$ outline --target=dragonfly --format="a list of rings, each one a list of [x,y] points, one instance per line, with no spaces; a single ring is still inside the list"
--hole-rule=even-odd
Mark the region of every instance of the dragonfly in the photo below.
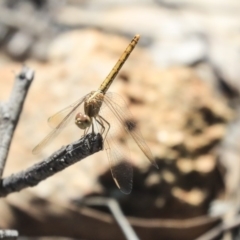
[[[31,151],[35,154],[39,153],[44,148],[56,137],[60,134],[63,129],[72,121],[75,115],[75,121],[76,126],[84,131],[84,135],[86,135],[90,129],[95,132],[96,128],[101,131],[101,134],[104,134],[104,149],[106,150],[113,179],[117,186],[123,193],[128,194],[132,191],[132,185],[133,173],[131,164],[125,159],[129,159],[129,156],[119,147],[115,137],[110,131],[113,127],[122,128],[131,136],[150,162],[158,169],[158,166],[153,156],[140,131],[133,120],[134,119],[125,102],[117,93],[107,92],[110,86],[121,68],[137,44],[140,38],[140,35],[135,35],[115,65],[97,90],[87,94],[74,103],[53,115],[48,120],[48,124],[54,129]],[[110,124],[108,120],[104,115],[104,110],[107,110],[111,112],[114,118],[114,122]],[[83,109],[83,112],[79,112],[81,105]]]

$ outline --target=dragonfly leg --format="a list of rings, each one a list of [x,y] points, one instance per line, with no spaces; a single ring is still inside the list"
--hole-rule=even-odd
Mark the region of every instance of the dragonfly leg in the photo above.
[[[110,124],[107,120],[106,122],[106,118],[105,120],[102,116],[98,115],[99,119],[102,123],[104,125],[103,121],[104,122],[108,125],[108,126],[107,130],[105,134],[104,140],[105,140],[110,129]],[[105,128],[104,126],[104,130],[105,132]]]
[[[101,130],[101,134],[102,136],[105,131],[105,127],[103,122],[101,118],[97,119],[97,117],[95,117],[96,122],[100,125],[102,129]],[[106,140],[105,142],[106,136],[105,134],[105,138],[104,136],[103,140],[104,146],[106,142]],[[109,145],[108,148],[109,150]],[[105,146],[104,147],[105,149]]]
[[[86,136],[90,128],[91,127],[87,127],[84,131],[84,138]]]
[[[101,119],[99,119],[95,118],[96,122],[101,126],[101,136],[105,131],[105,127]]]
[[[92,124],[92,133],[96,133],[94,131],[94,123],[92,122],[91,126]]]

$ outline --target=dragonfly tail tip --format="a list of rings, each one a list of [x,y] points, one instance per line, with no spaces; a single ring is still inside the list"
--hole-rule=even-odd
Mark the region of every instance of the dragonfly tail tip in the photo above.
[[[140,34],[136,34],[134,38],[138,41],[140,38]]]

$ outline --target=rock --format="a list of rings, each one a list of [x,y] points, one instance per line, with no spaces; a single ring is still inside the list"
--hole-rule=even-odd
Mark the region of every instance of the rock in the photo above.
[[[29,35],[22,32],[18,32],[12,36],[11,39],[8,44],[7,49],[7,50],[11,57],[18,59],[22,59],[22,58],[26,57],[26,56],[30,50],[31,46],[33,42],[33,38]]]

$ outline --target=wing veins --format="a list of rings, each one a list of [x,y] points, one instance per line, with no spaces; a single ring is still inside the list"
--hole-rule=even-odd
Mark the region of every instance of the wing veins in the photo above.
[[[132,116],[126,105],[125,101],[122,99],[125,106],[123,107],[125,108],[127,112],[124,112],[119,104],[115,102],[109,97],[106,95],[110,95],[114,93],[109,93],[105,95],[104,100],[106,104],[116,117],[123,125],[125,130],[132,136],[136,143],[143,152],[145,155],[153,165],[157,168],[158,168],[158,166],[155,161],[153,156],[149,148],[145,142],[143,138],[139,129],[133,129],[131,132],[127,127],[123,116],[127,114],[129,116],[130,116],[130,123],[132,123],[131,120]],[[117,111],[116,109],[117,106]],[[114,107],[113,105],[114,103]]]
[[[69,122],[71,118],[70,117],[77,109],[83,102],[86,98],[89,95],[87,95],[80,99],[78,102],[73,108],[63,119],[57,126],[57,127],[50,132],[39,144],[34,147],[32,151],[34,155],[38,153],[49,143],[57,136],[58,136],[63,129]],[[61,112],[60,110],[59,114]]]

